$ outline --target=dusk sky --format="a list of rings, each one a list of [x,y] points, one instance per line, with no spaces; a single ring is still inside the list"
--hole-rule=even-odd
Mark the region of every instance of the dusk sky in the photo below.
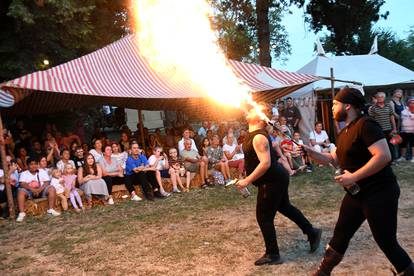
[[[299,69],[311,60],[316,54],[313,52],[316,36],[313,32],[309,31],[309,26],[304,24],[304,9],[292,8],[293,13],[285,16],[283,20],[283,24],[286,28],[289,35],[289,39],[292,49],[292,53],[285,64],[281,64],[277,61],[273,61],[273,67],[280,69],[291,71],[295,71]],[[388,28],[396,32],[400,38],[405,38],[411,26],[414,26],[414,18],[413,14],[414,8],[414,0],[387,0],[380,12],[390,11],[388,19],[378,21],[375,27]],[[379,54],[381,54],[381,49],[379,49]]]

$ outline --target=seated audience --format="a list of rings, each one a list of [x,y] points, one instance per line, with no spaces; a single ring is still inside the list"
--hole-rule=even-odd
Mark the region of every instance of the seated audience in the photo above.
[[[190,139],[186,139],[185,141],[184,139],[184,150],[180,151],[180,155],[184,163],[184,166],[187,171],[195,173],[199,172],[201,177],[202,185],[203,188],[207,187],[208,186],[206,185],[210,183],[208,177],[208,158],[204,156],[203,157],[199,155],[198,150],[194,150],[192,147],[192,143],[193,143]]]
[[[207,121],[203,121],[201,126],[198,131],[198,137],[199,135],[201,139],[204,139],[207,135],[207,131],[210,129],[208,128],[209,122]]]
[[[282,116],[280,116],[279,119],[279,127],[283,134],[285,134],[289,136],[290,137],[292,137],[292,129],[287,125],[287,121],[286,117]]]
[[[222,147],[219,146],[220,141],[218,135],[214,135],[212,139],[212,141],[211,145],[208,149],[207,152],[208,162],[209,168],[213,168],[216,170],[221,172],[224,178],[225,183],[226,183],[231,180],[230,179],[230,170],[226,159],[224,156]]]
[[[30,157],[34,158],[35,159],[39,160],[42,155],[43,157],[46,153],[42,148],[41,143],[38,141],[33,141],[32,144],[32,149],[30,153]]]
[[[67,197],[69,193],[69,192],[65,190],[65,182],[63,178],[62,177],[62,172],[58,169],[52,169],[51,176],[51,180],[50,184],[54,187],[56,191],[56,195],[57,199],[59,199],[63,210],[67,212],[68,206]]]
[[[185,128],[183,131],[182,135],[182,139],[178,142],[178,146],[179,152],[183,151],[185,147],[184,145],[184,141],[187,139],[189,139],[191,142],[191,149],[198,152],[198,150],[194,140],[190,137],[190,130],[189,128]]]
[[[58,216],[61,214],[55,210],[54,210],[56,202],[56,191],[54,187],[50,185],[50,177],[44,172],[38,170],[38,160],[30,158],[27,160],[28,166],[28,170],[23,171],[20,175],[19,182],[19,186],[17,197],[19,212],[16,222],[22,222],[26,216],[25,209],[25,202],[27,198],[31,199],[40,197],[44,198],[48,197],[48,204],[49,208],[47,211],[47,213],[53,216]]]
[[[128,153],[130,149],[130,137],[128,133],[128,132],[123,131],[120,135],[120,139],[119,144],[123,150],[124,151]]]
[[[112,157],[116,158],[124,171],[125,167],[126,161],[128,157],[128,153],[125,150],[121,152],[121,145],[116,142],[112,142],[111,146],[112,150]]]
[[[62,172],[67,164],[70,164],[74,166],[75,168],[75,164],[74,161],[70,159],[70,154],[69,149],[63,149],[61,152],[61,157],[60,161],[58,161],[56,165],[57,169],[58,169]]]
[[[176,180],[175,171],[170,171],[168,159],[167,155],[163,152],[163,148],[159,146],[156,146],[153,151],[153,154],[149,157],[148,162],[150,167],[154,169],[157,181],[160,188],[160,193],[165,196],[170,196],[170,194],[166,192],[165,191],[163,187],[162,180],[162,178],[167,178],[171,176],[171,178],[173,186],[173,192],[175,192],[179,193],[180,191],[178,190]]]
[[[74,162],[76,170],[77,170],[84,165],[84,149],[82,147],[78,147],[75,152],[75,155],[72,160]]]
[[[81,141],[78,135],[74,134],[72,131],[68,131],[66,136],[62,138],[62,143],[64,147],[64,148],[72,150],[71,149],[71,144],[74,142],[76,142],[77,145],[81,145]]]
[[[76,149],[82,144],[79,144],[75,141],[73,141],[70,145],[69,149],[70,151],[70,159],[74,160],[73,159],[76,155]]]
[[[189,192],[191,177],[191,176],[190,172],[185,170],[182,160],[178,157],[178,153],[176,148],[170,148],[169,151],[169,157],[168,161],[170,166],[170,170],[174,170],[176,178],[176,180],[181,189],[185,192]],[[184,188],[182,183],[181,176],[185,176],[184,175],[186,176],[186,187]]]
[[[202,139],[201,146],[201,153],[200,151],[201,156],[207,156],[207,151],[210,146],[210,140],[206,137]]]
[[[228,166],[231,168],[237,168],[239,173],[239,179],[242,179],[244,174],[244,154],[243,154],[241,146],[234,143],[235,139],[233,135],[233,133],[229,133],[226,137],[226,144],[223,145],[223,151],[225,156],[228,161]]]
[[[325,130],[322,129],[322,123],[320,122],[316,122],[314,131],[311,131],[309,135],[310,143],[317,152],[332,152],[336,149],[334,144],[330,142],[329,138]]]
[[[102,169],[102,177],[106,183],[109,195],[108,204],[114,204],[112,196],[112,185],[121,185],[125,183],[124,172],[122,165],[120,161],[114,157],[112,157],[112,147],[108,145],[104,147],[104,157],[100,160],[99,164]]]
[[[161,143],[154,134],[149,134],[149,143],[147,149],[146,155],[149,156],[151,155],[156,147],[162,147],[162,145]]]
[[[29,157],[25,148],[23,147],[22,147],[18,149],[18,152],[16,160],[19,167],[22,171],[24,171],[28,169],[28,162]]]
[[[45,173],[50,177],[51,175],[51,168],[52,168],[51,164],[47,161],[47,157],[43,156],[41,156],[39,162],[39,171],[43,171]]]
[[[160,198],[165,198],[160,192],[157,180],[156,181],[155,171],[149,167],[148,161],[146,157],[139,148],[138,142],[134,141],[131,144],[131,154],[128,158],[126,162],[126,185],[128,190],[131,194],[132,198],[136,198],[135,190],[133,185],[141,185],[143,195],[149,200],[154,200],[154,195]]]
[[[95,139],[93,142],[93,149],[89,150],[89,153],[91,153],[96,161],[97,162],[99,162],[102,157],[103,159],[103,144],[101,139]]]
[[[166,131],[165,143],[165,147],[169,149],[170,148],[174,148],[176,144],[176,140],[175,133],[174,129],[170,128],[167,128]]]
[[[85,194],[87,201],[87,207],[89,210],[92,206],[92,196],[94,195],[104,202],[104,204],[108,203],[109,195],[107,187],[105,182],[102,178],[102,170],[100,166],[96,162],[94,156],[89,152],[85,157],[84,166],[80,167],[78,171],[78,182],[81,188]]]
[[[75,173],[75,169],[71,164],[67,164],[64,171],[63,175],[63,179],[65,183],[65,188],[69,193],[69,197],[72,205],[76,212],[79,212],[84,209],[83,203],[81,198],[76,187],[76,184],[77,176]]]

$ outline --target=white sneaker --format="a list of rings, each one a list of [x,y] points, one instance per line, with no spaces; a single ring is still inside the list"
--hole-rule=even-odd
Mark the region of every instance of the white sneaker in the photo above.
[[[109,204],[107,205],[114,205],[114,201],[112,197],[110,198],[109,198],[107,203]]]
[[[17,216],[16,222],[23,222],[24,218],[25,218],[26,214],[25,212],[19,212],[18,217]]]
[[[160,192],[162,196],[167,197],[169,197],[171,194],[167,192],[163,191]]]
[[[406,161],[404,157],[401,157],[396,160],[398,162]]]
[[[414,159],[413,157],[410,161],[410,162],[414,163]]]
[[[134,195],[131,199],[131,201],[142,201],[142,198],[138,197],[140,196]]]
[[[181,193],[181,191],[177,188],[176,188],[172,190],[174,191],[172,192],[177,193]]]
[[[62,214],[58,212],[53,209],[48,209],[47,212],[47,214],[54,216],[54,217],[59,216]]]

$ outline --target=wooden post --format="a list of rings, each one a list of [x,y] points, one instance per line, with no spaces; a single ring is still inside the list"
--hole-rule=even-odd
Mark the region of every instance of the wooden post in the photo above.
[[[0,142],[1,148],[0,146],[1,153],[2,163],[4,174],[4,182],[5,182],[7,198],[10,217],[10,218],[14,219],[15,217],[14,202],[13,200],[12,191],[10,183],[8,166],[6,156],[6,147],[3,132],[3,125],[2,121],[1,114],[0,112]]]
[[[140,127],[141,139],[142,147],[144,151],[145,153],[146,151],[146,147],[144,135],[143,130],[143,125],[142,110],[138,110],[139,123]]]

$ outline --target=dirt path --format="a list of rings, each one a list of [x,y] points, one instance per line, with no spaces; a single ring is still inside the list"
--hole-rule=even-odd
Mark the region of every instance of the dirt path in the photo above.
[[[130,213],[114,211],[97,211],[96,215],[77,217],[69,214],[58,221],[45,218],[28,222],[23,226],[0,225],[0,275],[60,275],[64,274],[81,275],[94,275],[98,274],[113,275],[294,275],[308,275],[316,268],[323,254],[323,247],[332,235],[333,227],[336,220],[339,201],[330,207],[318,209],[304,209],[310,220],[324,229],[323,246],[313,254],[308,254],[308,244],[299,228],[282,216],[278,216],[276,220],[280,250],[285,262],[278,266],[255,267],[252,262],[264,253],[261,235],[254,216],[254,198],[248,203],[226,208],[201,210],[181,216],[171,213],[160,215],[160,219],[148,220],[141,213],[134,218]],[[376,245],[365,222],[351,242],[344,261],[335,269],[333,275],[392,275],[390,264]],[[414,257],[414,234],[412,230],[414,223],[414,185],[405,180],[401,184],[402,190],[400,202],[398,238],[400,242],[410,255]],[[295,193],[293,197],[300,208],[307,205],[299,200],[300,195]],[[143,205],[142,212],[150,212],[151,205]],[[119,206],[129,212],[130,208],[135,212],[128,204]],[[177,205],[172,201],[171,206]]]

